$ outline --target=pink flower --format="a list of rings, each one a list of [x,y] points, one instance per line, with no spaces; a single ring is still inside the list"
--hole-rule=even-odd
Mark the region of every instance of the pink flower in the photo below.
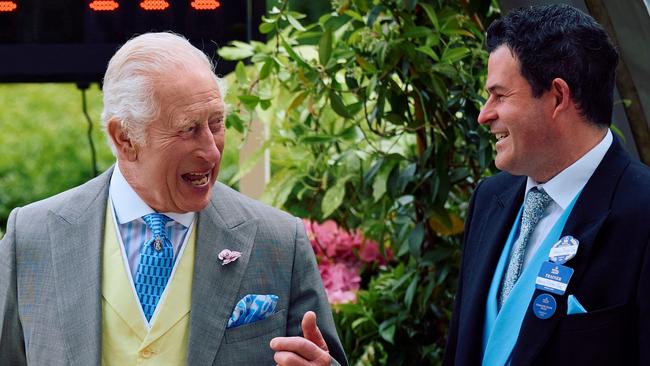
[[[321,224],[304,219],[304,223],[307,234],[319,264],[319,268],[328,297],[328,301],[332,304],[348,303],[356,301],[356,293],[359,289],[361,280],[360,274],[361,269],[365,267],[364,263],[377,263],[382,266],[393,256],[388,248],[384,255],[381,254],[379,244],[374,241],[365,239],[360,230],[348,231],[339,227],[333,220],[327,220]]]
[[[356,300],[356,294],[360,285],[361,279],[358,273],[359,269],[354,266],[350,266],[343,263],[336,263],[324,262],[319,265],[319,268],[325,289],[328,297],[328,301],[332,304],[348,303]]]
[[[337,290],[335,291],[326,291],[327,293],[328,300],[330,304],[343,304],[357,301],[356,300],[356,292],[350,291],[343,291]]]
[[[225,265],[237,260],[241,255],[243,253],[236,251],[232,251],[228,249],[224,249],[218,254],[218,258],[222,261],[222,265]]]
[[[368,263],[376,260],[382,257],[379,251],[379,247],[377,243],[373,241],[366,241],[359,252],[359,258],[363,261]]]
[[[384,255],[381,254],[377,242],[369,240],[366,240],[359,251],[359,258],[363,261],[367,263],[377,262],[379,265],[383,265],[392,258],[392,252],[390,248],[386,248]]]

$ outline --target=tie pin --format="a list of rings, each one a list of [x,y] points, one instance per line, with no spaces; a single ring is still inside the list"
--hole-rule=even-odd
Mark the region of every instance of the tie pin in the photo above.
[[[154,244],[154,247],[156,251],[160,251],[162,248],[162,241],[160,237],[161,236],[156,236]]]

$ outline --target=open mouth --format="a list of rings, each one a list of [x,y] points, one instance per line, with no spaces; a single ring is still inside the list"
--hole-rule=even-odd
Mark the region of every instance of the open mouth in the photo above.
[[[500,133],[496,133],[495,135],[497,142],[502,140],[509,136],[509,133],[507,132],[504,132]]]
[[[191,184],[196,187],[200,187],[205,185],[208,184],[210,175],[210,171],[202,173],[187,173],[182,175],[183,179]]]

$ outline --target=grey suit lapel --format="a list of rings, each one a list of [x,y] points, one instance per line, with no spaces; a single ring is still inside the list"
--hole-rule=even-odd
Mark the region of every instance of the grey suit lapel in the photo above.
[[[235,303],[239,300],[237,296],[241,281],[246,271],[257,230],[257,220],[252,219],[246,220],[246,215],[240,209],[240,204],[235,202],[233,194],[216,183],[213,198],[208,207],[199,214],[197,228],[198,232],[195,253],[194,271],[192,289],[192,302],[190,314],[190,330],[187,365],[212,365],[223,339],[224,332]],[[218,259],[218,253],[224,249],[240,251],[243,255],[236,261],[224,266]]]
[[[57,297],[56,302],[68,361],[70,365],[87,365],[100,363],[101,349],[101,255],[108,188],[112,168],[97,178],[80,187],[61,211],[48,213],[48,230],[50,234],[51,252]]]

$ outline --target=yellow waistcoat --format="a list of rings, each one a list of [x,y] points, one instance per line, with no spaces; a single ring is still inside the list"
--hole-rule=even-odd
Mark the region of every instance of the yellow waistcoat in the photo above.
[[[147,328],[143,314],[125,265],[116,231],[111,205],[109,202],[107,209],[103,250],[102,291],[102,365],[110,366],[143,365],[185,365],[189,335],[189,314],[190,310],[192,277],[194,266],[195,230],[191,230],[189,239],[185,245],[184,251],[158,305],[150,328]]]

